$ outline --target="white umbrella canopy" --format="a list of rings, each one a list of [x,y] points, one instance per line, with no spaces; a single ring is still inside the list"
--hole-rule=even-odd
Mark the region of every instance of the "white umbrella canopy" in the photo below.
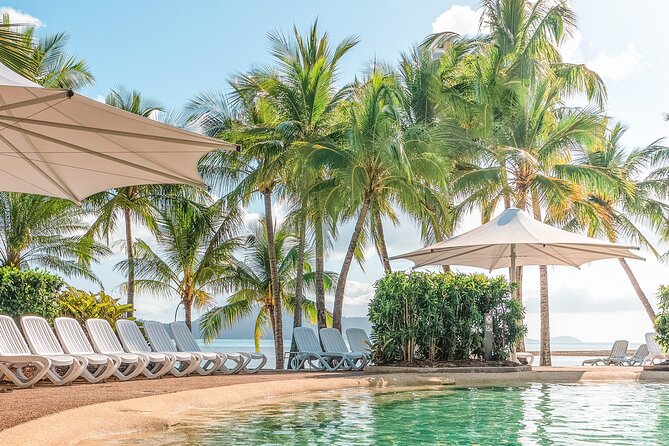
[[[411,252],[392,257],[390,260],[406,259],[414,262],[416,267],[428,265],[457,265],[478,267],[490,270],[507,267],[533,265],[563,265],[577,267],[595,260],[614,258],[645,259],[629,250],[638,250],[638,247],[615,244],[558,229],[531,218],[528,214],[518,209],[512,208],[506,210],[493,220],[477,228],[442,242]]]
[[[180,184],[203,185],[197,170],[198,160],[209,151],[225,148],[235,150],[235,145],[167,125],[115,108],[67,90],[44,88],[22,77],[0,63],[0,190],[53,196],[79,201],[93,194],[107,189],[142,184]]]

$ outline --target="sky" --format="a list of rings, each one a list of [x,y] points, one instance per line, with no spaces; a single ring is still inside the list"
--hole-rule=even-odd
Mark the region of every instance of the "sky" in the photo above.
[[[272,29],[290,33],[294,24],[303,31],[318,17],[320,29],[328,31],[334,43],[349,35],[359,35],[360,43],[343,60],[339,82],[348,82],[375,60],[394,63],[399,56],[432,32],[453,31],[463,34],[476,34],[480,12],[476,1],[413,1],[391,0],[319,2],[308,1],[202,2],[152,1],[121,1],[108,2],[60,1],[17,1],[0,8],[18,22],[36,24],[40,33],[66,32],[70,37],[67,50],[86,59],[97,81],[81,93],[98,100],[117,85],[135,89],[171,108],[179,107],[199,92],[224,89],[228,79],[236,73],[270,62],[266,35]],[[665,29],[669,2],[648,0],[632,8],[625,0],[582,0],[571,3],[578,17],[579,30],[560,49],[566,61],[585,64],[603,77],[608,89],[607,115],[630,126],[623,141],[631,148],[646,145],[669,134],[669,123],[664,121],[664,112],[669,112],[669,90],[665,81],[669,66],[664,39],[658,38],[657,30]],[[571,335],[588,342],[608,342],[618,338],[640,343],[652,326],[617,260],[606,260],[580,268],[549,267],[549,280],[552,336]],[[345,315],[365,316],[375,280],[382,276],[382,267],[372,247],[367,248],[364,270],[356,265],[352,268],[346,290]],[[652,302],[659,285],[667,282],[668,267],[646,253],[647,261],[629,261],[639,281]],[[386,221],[388,249],[391,256],[422,246],[416,228],[404,216],[396,228]],[[538,268],[528,267],[524,279],[524,297],[527,307],[528,338],[539,338]],[[175,296],[162,299],[141,295],[136,298],[138,317],[172,321],[177,300]],[[94,267],[108,292],[121,296],[118,286],[123,280],[112,268],[121,257],[120,253]],[[338,271],[352,228],[351,222],[340,229],[341,237],[327,257],[326,268]],[[457,232],[477,226],[479,216],[471,215]],[[95,290],[95,284],[71,280],[79,288]],[[411,262],[392,262],[395,269],[410,269]],[[140,238],[149,237],[145,229],[135,231]],[[669,245],[659,243],[660,252],[668,251]],[[255,207],[250,210],[249,219],[259,210]],[[464,272],[482,270],[454,268]],[[276,210],[280,215],[283,209],[278,204]],[[498,269],[493,275],[506,273]]]

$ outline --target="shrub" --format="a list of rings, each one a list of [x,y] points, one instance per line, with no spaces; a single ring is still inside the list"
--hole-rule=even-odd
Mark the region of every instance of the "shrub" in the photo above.
[[[132,305],[119,303],[119,299],[114,298],[103,291],[96,293],[92,293],[69,287],[60,293],[57,299],[57,308],[56,312],[57,316],[74,318],[83,323],[86,319],[93,318],[98,318],[107,320],[113,327],[115,321],[124,317],[125,314],[132,311]]]
[[[657,295],[658,299],[658,307],[659,311],[655,321],[655,327],[657,334],[656,338],[658,342],[665,350],[669,350],[669,286],[663,285],[659,287]]]
[[[55,297],[65,284],[61,277],[41,270],[22,270],[12,267],[0,267],[0,313],[18,318],[26,314],[39,315],[50,321],[54,318],[56,310]]]
[[[369,308],[369,316],[373,326],[374,350],[375,361],[380,364],[400,361],[411,362],[417,358],[431,360],[459,360],[483,356],[484,314],[489,312],[493,317],[493,359],[507,359],[514,343],[523,335],[525,328],[520,324],[523,314],[522,306],[511,297],[511,287],[503,277],[489,278],[482,274],[443,274],[420,272],[405,273],[397,272],[385,276],[375,284],[376,292]]]

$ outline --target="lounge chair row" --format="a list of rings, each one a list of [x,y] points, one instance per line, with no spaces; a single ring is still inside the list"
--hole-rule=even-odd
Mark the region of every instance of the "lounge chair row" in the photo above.
[[[156,378],[169,373],[178,377],[195,372],[204,375],[220,371],[226,374],[244,372],[254,373],[264,366],[267,357],[260,353],[236,353],[202,352],[185,322],[173,322],[170,326],[176,349],[163,323],[145,320],[144,326],[149,342],[144,336],[135,322],[128,320],[116,320],[117,337],[108,321],[101,319],[90,319],[86,321],[87,336],[80,324],[72,318],[55,318],[55,333],[44,318],[33,316],[23,316],[21,322],[24,338],[11,316],[0,315],[0,380],[6,375],[17,387],[29,387],[45,377],[57,385],[68,384],[81,376],[91,383],[97,383],[105,380],[113,375],[120,380],[129,380],[142,374],[148,378]],[[253,360],[258,363],[253,367],[249,366]],[[29,366],[32,370],[31,374],[25,373]]]
[[[632,356],[627,357],[628,341],[624,340],[619,340],[615,341],[608,356],[604,358],[594,358],[583,361],[582,365],[627,365],[631,366],[648,364],[653,365],[657,360],[664,361],[669,360],[669,354],[665,353],[662,348],[656,340],[656,333],[651,332],[645,334],[646,343],[640,345]]]
[[[313,370],[326,371],[352,370],[357,371],[364,369],[371,359],[371,352],[369,339],[363,329],[348,329],[346,333],[349,341],[350,349],[346,344],[339,330],[332,328],[323,328],[319,330],[320,342],[314,331],[306,326],[293,329],[293,338],[297,347],[297,352],[291,352],[289,366],[290,370],[298,370],[308,367]]]

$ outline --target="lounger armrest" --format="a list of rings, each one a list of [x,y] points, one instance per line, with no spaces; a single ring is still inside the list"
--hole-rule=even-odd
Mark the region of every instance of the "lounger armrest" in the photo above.
[[[51,360],[45,356],[37,355],[0,355],[0,362],[15,364],[29,364],[34,362],[43,364],[44,366],[49,367],[51,366]]]

